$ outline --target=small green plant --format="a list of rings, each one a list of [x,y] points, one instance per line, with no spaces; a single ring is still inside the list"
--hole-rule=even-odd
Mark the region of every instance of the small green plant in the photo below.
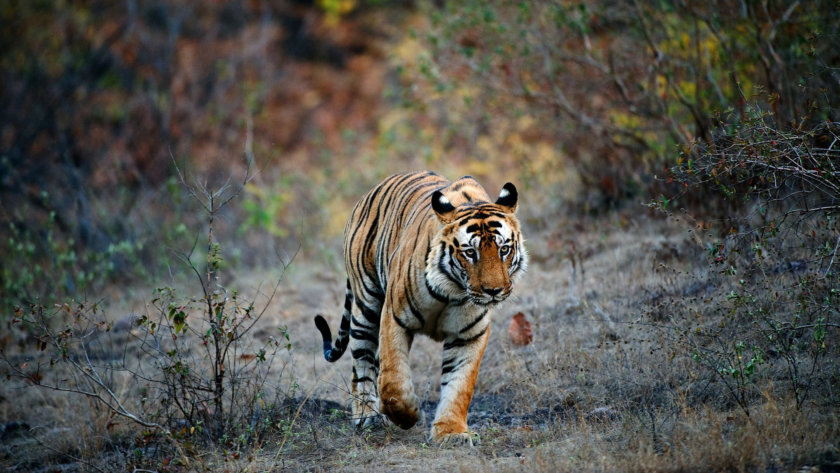
[[[751,396],[755,394],[751,389],[757,375],[756,368],[764,362],[764,354],[761,348],[756,345],[748,345],[739,339],[729,350],[719,351],[706,347],[693,349],[692,358],[697,362],[707,366],[715,373],[718,379],[725,386],[732,398],[749,417],[750,413]]]

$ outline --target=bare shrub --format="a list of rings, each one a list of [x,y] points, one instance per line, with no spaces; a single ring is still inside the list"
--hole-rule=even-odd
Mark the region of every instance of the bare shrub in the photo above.
[[[289,334],[282,326],[277,334],[258,341],[251,338],[251,332],[261,319],[279,287],[280,280],[265,295],[259,291],[252,299],[222,285],[221,272],[224,266],[222,246],[214,237],[214,227],[219,211],[239,194],[244,185],[225,185],[212,192],[203,185],[189,183],[181,174],[182,183],[204,208],[207,219],[206,252],[196,258],[198,244],[180,257],[192,274],[201,292],[196,296],[182,296],[175,288],[157,288],[145,314],[114,322],[110,322],[97,302],[68,302],[51,308],[34,304],[29,310],[17,309],[11,325],[24,327],[40,352],[38,356],[26,358],[1,351],[10,375],[28,381],[31,385],[55,391],[85,396],[109,411],[108,429],[121,418],[142,427],[141,444],[162,442],[171,446],[178,457],[188,456],[189,445],[201,439],[237,450],[251,447],[273,429],[272,412],[290,393],[278,387],[285,365],[276,374],[274,360],[291,347]],[[264,298],[260,309],[256,305],[258,298]]]

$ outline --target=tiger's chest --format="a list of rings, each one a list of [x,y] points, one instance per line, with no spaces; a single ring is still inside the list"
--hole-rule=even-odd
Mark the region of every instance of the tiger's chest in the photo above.
[[[455,338],[470,338],[486,330],[490,320],[488,307],[455,301],[441,306],[436,306],[435,310],[431,312],[420,332],[437,341]]]

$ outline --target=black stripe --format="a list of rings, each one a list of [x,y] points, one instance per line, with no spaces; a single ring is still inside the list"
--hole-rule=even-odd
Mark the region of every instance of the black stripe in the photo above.
[[[413,302],[409,299],[408,304],[411,312],[413,316],[417,319],[420,324],[421,327],[426,325],[425,324],[425,319],[420,312],[415,306]]]
[[[463,273],[464,272],[464,268],[459,260],[455,257],[453,257],[457,254],[459,247],[456,239],[456,246],[451,246],[451,245],[447,247],[448,252],[447,255],[452,266],[456,269]]]
[[[449,301],[448,297],[438,291],[437,288],[432,287],[424,270],[423,278],[426,288],[429,293],[437,300],[444,303]],[[430,243],[427,248],[425,257],[424,258],[424,263],[428,261],[429,255],[433,249]]]
[[[355,378],[351,381],[355,383],[365,382],[369,382],[374,383],[375,381],[369,377],[368,376],[365,376],[360,378]]]
[[[434,298],[439,301],[444,303],[449,302],[448,297],[438,292],[436,288],[432,287],[428,279],[424,277],[425,282],[427,290],[432,296]]]
[[[420,217],[421,221],[417,223],[419,230],[424,228],[423,225],[423,220],[431,218],[432,213],[427,210],[431,207],[428,203],[432,194],[436,190],[433,188],[423,192],[417,197],[416,202],[412,207],[411,212],[406,215],[406,226],[412,223]]]
[[[365,348],[361,348],[363,349],[351,350],[351,355],[354,360],[363,360],[375,365],[378,363],[372,350]]]
[[[370,250],[371,246],[376,242],[379,231],[379,220],[381,212],[382,203],[381,199],[378,204],[374,206],[374,202],[379,195],[387,195],[393,187],[406,178],[405,176],[394,175],[376,187],[371,193],[370,198],[365,200],[362,217],[358,219],[361,227],[370,217],[371,211],[375,211],[375,216],[370,224],[362,246],[362,251],[355,255],[355,259],[356,267],[360,269],[370,280],[377,284],[382,284],[378,274],[369,272],[363,263]],[[378,297],[383,295],[381,287],[370,287],[363,278],[362,282],[365,289],[368,293]],[[354,233],[349,241],[355,241],[355,231]],[[375,259],[374,261],[374,271],[376,271]]]
[[[442,364],[442,369],[441,374],[444,375],[451,372],[457,370],[461,365],[461,363],[457,363],[457,358],[451,358],[446,360]]]
[[[469,324],[459,331],[459,333],[464,333],[470,330],[485,317],[488,312],[489,311],[485,310],[480,314],[482,315],[479,316]]]
[[[357,305],[362,313],[363,317],[374,327],[378,327],[380,322],[380,313],[375,311],[364,304],[360,301],[357,300]]]
[[[383,208],[386,214],[392,209],[391,205],[396,193],[391,191],[401,186],[401,185],[407,181],[412,181],[408,185],[423,179],[426,177],[422,175],[413,179],[412,180],[413,174],[407,174],[389,183],[383,194],[388,199],[381,202],[377,207],[377,211]],[[399,197],[403,197],[404,195],[401,191]]]
[[[407,206],[405,201],[411,197],[417,190],[425,185],[431,185],[431,183],[422,182],[429,177],[428,174],[423,173],[418,175],[410,174],[405,176],[387,190],[387,199],[378,206],[384,208],[386,217],[385,228],[391,230],[380,236],[375,257],[377,270],[384,272],[385,268],[383,267],[386,262],[390,265],[391,261],[383,253],[393,248],[392,242],[395,237],[399,238],[399,232],[393,230],[402,228],[403,209]],[[396,197],[397,202],[393,203]],[[391,192],[392,188],[396,192]]]
[[[351,350],[351,355],[354,359],[358,359],[364,357],[369,357],[374,360],[375,356],[375,350],[368,348],[360,348]]]
[[[458,221],[459,219],[459,225],[463,225],[467,222],[474,219],[484,219],[491,217],[506,218],[505,214],[484,206],[476,207],[469,204],[465,204],[457,208],[459,209]]]
[[[414,244],[411,251],[408,255],[413,255],[414,251],[416,251],[417,247],[421,242],[422,238],[422,233],[424,229],[423,225],[418,223],[416,233],[413,240]],[[430,242],[428,242],[428,238],[423,242],[427,245],[427,249],[430,245]],[[425,264],[425,260],[422,262]]]
[[[378,339],[376,335],[371,333],[366,332],[366,331],[354,329],[350,331],[350,337],[356,340],[362,340],[371,342],[378,345]]]
[[[356,204],[347,225],[348,227],[355,221],[355,226],[349,234],[345,228],[345,244],[348,250],[352,245],[356,241],[358,232],[364,228],[368,228],[368,235],[375,234],[377,229],[377,218],[370,225],[366,225],[371,208],[370,203],[381,190],[379,186],[369,193],[365,199]],[[355,255],[353,259],[353,267],[359,275],[364,274],[370,276],[363,264],[363,258],[366,248],[365,243],[362,248],[362,251]],[[364,277],[361,283],[365,286]],[[369,294],[372,291],[368,290]]]
[[[470,302],[470,297],[468,296],[463,298],[454,300],[450,302],[450,304],[457,307],[458,306],[462,306]]]
[[[476,219],[482,219],[486,218],[490,216],[490,214],[483,211],[478,211],[470,215],[465,219],[463,220]]]
[[[414,295],[413,286],[409,281],[406,287],[406,297],[410,310],[412,314],[420,323],[421,327],[425,325],[425,319],[419,309],[415,305],[415,299]]]
[[[511,266],[509,270],[509,274],[513,274],[520,268],[521,258],[520,247],[517,242],[514,246],[514,256],[511,262]]]
[[[487,329],[486,328],[476,335],[467,339],[457,338],[451,341],[444,344],[443,349],[445,351],[450,349],[459,347],[463,347],[467,345],[476,341],[485,334]]]
[[[400,319],[394,311],[393,316],[393,317],[397,324],[404,329],[409,330],[409,327],[401,320]]]
[[[386,228],[401,228],[403,221],[407,214],[401,211],[407,209],[409,199],[422,196],[421,190],[428,187],[437,185],[437,182],[428,182],[428,177],[437,176],[431,173],[423,172],[425,173],[412,173],[400,175],[399,179],[394,179],[388,183],[383,193],[385,196],[382,201],[377,207],[384,210],[386,217]],[[390,232],[384,240],[380,240],[378,246],[385,248],[390,248],[392,236],[396,232]]]
[[[374,326],[370,326],[364,323],[358,319],[354,316],[352,316],[352,324],[358,326],[358,327],[370,330],[374,330],[378,327]]]
[[[459,191],[462,188],[466,185],[467,185],[466,179],[462,178],[463,179],[459,179],[457,183],[453,184],[450,190],[450,191],[455,192]],[[466,176],[464,177],[468,177],[470,176]]]
[[[438,262],[438,268],[445,276],[456,284],[460,288],[466,290],[465,286],[460,280],[456,279],[449,269],[445,263],[445,258],[449,256],[447,253],[447,246],[445,242],[442,242],[440,251],[441,255]]]
[[[376,281],[364,266],[363,260],[369,252],[371,247],[375,242],[378,232],[379,214],[377,213],[373,219],[369,226],[369,231],[364,235],[364,239],[361,250],[356,256],[357,261],[357,265],[361,270],[373,280]]]
[[[439,182],[431,182],[427,180],[428,176],[421,176],[421,178],[410,183],[406,185],[406,187],[401,193],[403,197],[414,197],[418,198],[422,197],[422,190],[429,187],[434,186],[437,188]],[[431,195],[434,191],[429,194]]]

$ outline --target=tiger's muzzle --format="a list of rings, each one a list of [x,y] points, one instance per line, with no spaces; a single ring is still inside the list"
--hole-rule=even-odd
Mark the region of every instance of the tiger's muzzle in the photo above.
[[[488,305],[501,303],[511,294],[511,287],[509,286],[506,288],[501,287],[495,288],[496,287],[489,288],[485,287],[478,290],[470,288],[468,296],[472,302],[477,305]]]

